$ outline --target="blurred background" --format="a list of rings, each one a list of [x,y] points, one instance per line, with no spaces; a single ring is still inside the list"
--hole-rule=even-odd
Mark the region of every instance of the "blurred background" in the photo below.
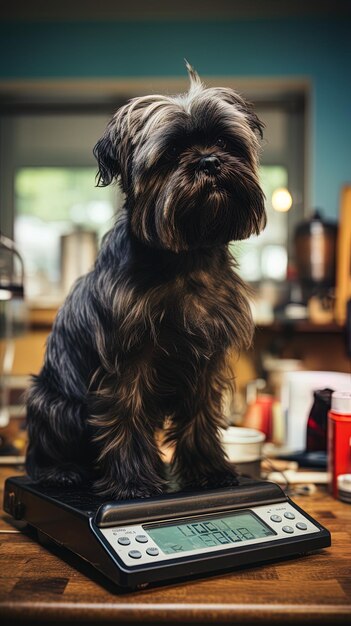
[[[253,349],[236,361],[237,391],[225,406],[230,424],[262,425],[262,415],[251,411],[263,397],[269,404],[269,422],[265,435],[277,443],[289,445],[287,417],[282,411],[282,389],[287,373],[303,371],[350,375],[350,356],[346,331],[347,303],[351,295],[350,281],[351,219],[351,158],[350,3],[334,1],[236,1],[179,0],[175,3],[152,0],[61,2],[56,5],[44,1],[13,1],[3,8],[0,26],[0,207],[1,211],[0,282],[1,408],[2,452],[18,454],[25,441],[17,426],[24,413],[21,395],[30,374],[40,371],[45,342],[57,310],[75,279],[92,267],[103,234],[111,227],[123,199],[118,187],[95,188],[96,165],[91,151],[114,111],[130,97],[147,93],[176,93],[188,89],[184,57],[192,63],[206,84],[233,87],[254,103],[258,114],[266,126],[262,145],[261,178],[267,201],[268,225],[260,237],[231,246],[243,276],[255,289],[253,311],[257,327]],[[333,385],[328,375],[323,387]]]

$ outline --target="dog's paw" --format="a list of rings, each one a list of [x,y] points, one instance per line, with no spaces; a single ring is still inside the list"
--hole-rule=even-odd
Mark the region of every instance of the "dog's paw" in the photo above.
[[[224,471],[222,472],[215,472],[208,476],[204,476],[195,478],[189,482],[188,480],[183,486],[183,489],[187,491],[197,490],[202,489],[213,489],[237,486],[239,481],[237,474],[231,471]]]
[[[141,499],[153,497],[161,495],[165,492],[165,486],[163,483],[158,485],[130,484],[123,485],[122,487],[117,485],[109,488],[104,488],[100,481],[97,481],[94,485],[94,492],[98,495],[115,500],[122,500]]]
[[[38,478],[38,482],[50,486],[55,486],[65,488],[71,488],[76,487],[82,484],[83,478],[81,474],[73,470],[63,469],[57,468],[53,468],[46,471],[43,470]]]
[[[126,487],[126,488],[118,491],[118,499],[141,499],[153,497],[161,495],[165,492],[163,488],[148,487],[150,488],[144,487]]]
[[[206,488],[222,488],[226,487],[237,486],[239,481],[237,474],[227,471],[229,472],[223,472],[215,473],[206,479]]]

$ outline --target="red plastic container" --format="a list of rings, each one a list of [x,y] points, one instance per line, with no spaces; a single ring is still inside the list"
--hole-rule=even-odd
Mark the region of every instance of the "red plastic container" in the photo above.
[[[328,466],[329,490],[336,499],[338,497],[337,478],[339,475],[351,473],[351,392],[336,392],[332,393],[331,409],[328,414]]]
[[[266,441],[271,441],[273,432],[273,407],[275,400],[273,397],[267,394],[258,394],[256,400],[249,405],[243,421],[243,426],[247,428],[252,428],[263,432],[266,436]]]

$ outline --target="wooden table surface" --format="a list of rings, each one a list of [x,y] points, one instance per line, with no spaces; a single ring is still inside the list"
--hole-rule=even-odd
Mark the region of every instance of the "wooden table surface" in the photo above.
[[[330,530],[332,535],[332,547],[310,555],[243,569],[199,580],[155,587],[129,593],[119,591],[92,568],[67,552],[57,548],[48,550],[19,530],[20,522],[15,525],[6,514],[2,513],[0,524],[0,622],[7,623],[102,623],[124,624],[134,622],[145,622],[155,624],[177,623],[188,624],[290,624],[298,622],[302,624],[321,624],[350,623],[351,615],[351,506],[333,499],[322,490],[313,495],[293,499]],[[1,467],[0,472],[1,489],[6,476],[17,474],[13,468]]]

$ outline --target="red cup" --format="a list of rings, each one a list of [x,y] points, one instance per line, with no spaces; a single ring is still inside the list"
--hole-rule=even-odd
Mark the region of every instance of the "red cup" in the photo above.
[[[332,495],[336,498],[338,497],[337,478],[339,475],[351,473],[351,392],[336,392],[332,393],[331,409],[328,414],[328,475],[329,489]]]

